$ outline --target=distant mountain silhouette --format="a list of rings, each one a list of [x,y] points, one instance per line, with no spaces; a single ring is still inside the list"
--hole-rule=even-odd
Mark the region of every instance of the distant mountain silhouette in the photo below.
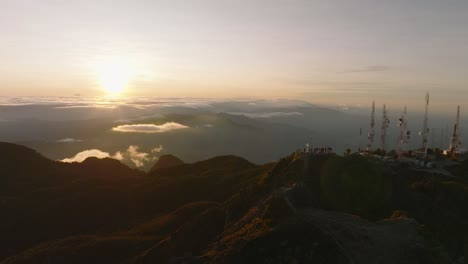
[[[187,165],[171,155],[161,159],[148,174],[128,168],[117,160],[90,158],[81,163],[64,163],[48,160],[33,150],[9,143],[0,143],[0,213],[0,263],[317,263],[458,263],[466,256],[468,186],[466,164],[450,168],[456,174],[449,176],[396,164],[387,164],[359,156],[340,157],[335,155],[308,156],[293,154],[276,162],[259,166],[237,156],[221,156]]]
[[[167,168],[176,166],[184,164],[184,162],[180,159],[172,155],[168,154],[166,155],[164,155],[160,156],[158,160],[155,164],[151,169],[150,171],[154,171],[163,168]]]

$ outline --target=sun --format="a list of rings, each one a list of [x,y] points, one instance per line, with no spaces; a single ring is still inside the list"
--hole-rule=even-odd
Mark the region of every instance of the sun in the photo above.
[[[122,62],[114,61],[110,61],[100,65],[98,69],[98,73],[99,83],[101,87],[105,90],[108,95],[117,96],[121,94],[127,87],[134,75],[134,72],[131,67],[127,64]]]

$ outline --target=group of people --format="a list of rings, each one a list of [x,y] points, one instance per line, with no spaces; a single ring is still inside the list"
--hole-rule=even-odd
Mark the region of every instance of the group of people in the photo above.
[[[311,154],[309,153],[316,154],[328,154],[333,153],[333,151],[331,147],[318,147],[310,148],[308,144],[305,145],[307,146],[303,149],[302,150],[300,149],[295,152],[300,153]]]

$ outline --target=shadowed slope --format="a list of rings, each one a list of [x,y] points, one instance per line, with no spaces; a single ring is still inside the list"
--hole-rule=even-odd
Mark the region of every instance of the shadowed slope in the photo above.
[[[177,208],[189,203],[200,201],[222,202],[229,197],[238,192],[240,187],[247,185],[269,167],[253,165],[245,160],[234,156],[218,157],[207,161],[160,169],[148,175],[136,170],[131,169],[113,159],[105,159],[89,158],[81,163],[63,163],[48,160],[32,150],[12,144],[3,143],[9,153],[18,153],[12,158],[5,154],[0,165],[0,177],[3,182],[9,181],[9,185],[0,193],[2,217],[0,227],[1,236],[0,244],[7,245],[0,248],[0,258],[10,255],[45,240],[62,238],[75,235],[112,232],[129,228],[171,212]],[[23,157],[35,166],[21,166]],[[188,221],[193,216],[189,214],[184,220]],[[224,213],[221,213],[222,225],[224,224]]]
[[[172,155],[168,154],[169,155],[163,155],[160,157],[159,158],[155,165],[152,167],[150,171],[155,171],[162,168],[167,168],[177,166],[184,164],[184,162],[180,159]]]
[[[26,181],[16,185],[18,194],[0,193],[3,200],[0,209],[8,215],[0,220],[2,252],[6,263],[217,263],[451,263],[464,261],[464,250],[468,233],[466,204],[468,200],[468,187],[463,179],[386,163],[364,157],[339,157],[332,155],[309,156],[294,154],[270,164],[256,165],[236,156],[222,156],[199,162],[157,169],[145,175],[121,166],[117,161],[90,159],[80,164],[67,164],[45,161],[51,169],[44,173],[29,172],[39,179],[40,184],[30,184]]]

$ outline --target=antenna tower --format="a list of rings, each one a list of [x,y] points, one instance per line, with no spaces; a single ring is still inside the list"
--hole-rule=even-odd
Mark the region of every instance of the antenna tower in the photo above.
[[[386,106],[384,103],[383,107],[382,118],[381,137],[381,149],[384,150],[385,150],[386,146],[386,143],[387,129],[389,125],[390,121],[387,114]]]
[[[368,134],[368,138],[367,151],[370,151],[372,147],[374,141],[375,131],[375,101],[372,102],[371,120],[370,126],[370,130]]]
[[[428,114],[429,98],[429,94],[430,93],[426,92],[425,103],[425,112],[423,124],[423,129],[420,133],[420,134],[422,137],[422,148],[424,152],[424,158],[427,158],[427,147],[429,130],[428,125]]]
[[[460,129],[459,124],[460,110],[460,106],[457,107],[457,112],[456,121],[454,125],[454,129],[453,134],[451,138],[451,141],[449,149],[450,154],[452,155],[456,153],[461,144]]]
[[[400,156],[403,152],[407,150],[408,141],[410,137],[410,132],[407,128],[408,126],[407,111],[407,107],[405,106],[403,112],[401,116],[398,120],[398,126],[400,130],[398,150]]]

